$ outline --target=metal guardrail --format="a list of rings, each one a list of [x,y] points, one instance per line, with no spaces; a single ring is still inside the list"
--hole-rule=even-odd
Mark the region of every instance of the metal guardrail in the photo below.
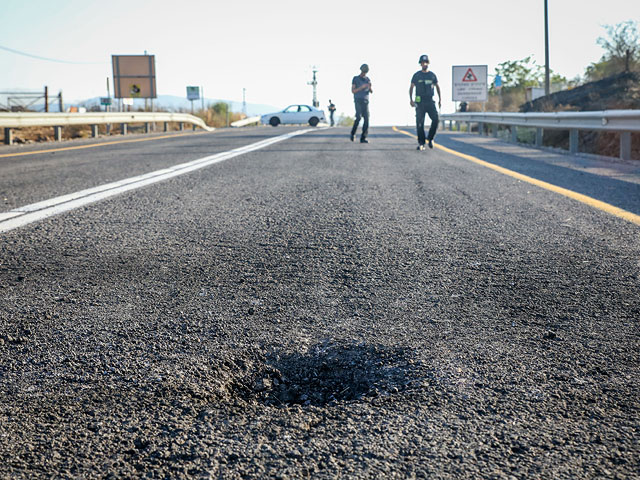
[[[230,125],[233,127],[241,127],[254,124],[259,124],[261,119],[261,116],[252,116],[254,117],[249,117],[244,119],[233,122]]]
[[[92,125],[92,134],[95,138],[98,133],[97,125],[104,124],[120,124],[123,135],[127,133],[126,125],[137,123],[145,124],[145,133],[149,132],[151,123],[164,123],[164,130],[168,131],[168,123],[179,123],[182,131],[185,123],[192,124],[194,129],[198,127],[210,132],[216,129],[206,126],[203,120],[190,114],[180,113],[150,112],[131,112],[105,113],[101,112],[79,113],[8,113],[0,112],[0,128],[4,128],[5,144],[12,144],[12,128],[38,127],[54,127],[56,140],[61,140],[61,128],[65,126],[78,125]]]
[[[570,134],[570,153],[578,153],[579,137],[579,131],[608,131],[620,133],[620,158],[626,160],[631,159],[631,132],[640,132],[640,110],[604,110],[606,111],[582,112],[566,112],[544,113],[469,112],[440,115],[446,129],[446,122],[449,122],[449,129],[452,130],[454,125],[460,130],[460,123],[467,123],[467,131],[471,132],[472,123],[478,124],[478,132],[483,135],[487,124],[495,137],[497,133],[496,125],[504,125],[511,128],[511,140],[517,142],[517,127],[536,128],[536,134],[535,145],[542,146],[544,129],[569,130]]]

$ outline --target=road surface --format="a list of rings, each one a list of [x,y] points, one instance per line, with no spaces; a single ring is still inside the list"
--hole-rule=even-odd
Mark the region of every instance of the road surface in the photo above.
[[[484,478],[489,479],[640,478],[640,226],[631,220],[640,214],[640,185],[637,162],[606,164],[454,133],[440,133],[435,150],[415,151],[416,140],[390,128],[372,128],[369,145],[349,142],[347,129],[315,129],[284,139],[275,138],[300,129],[279,127],[135,138],[113,144],[75,143],[0,149],[0,229],[0,330],[0,478]],[[518,178],[472,161],[470,157],[522,175]],[[566,189],[598,201],[586,203],[564,195]],[[530,183],[525,177],[562,188],[558,191]],[[73,208],[56,212],[76,192]],[[629,212],[628,220],[611,213]]]

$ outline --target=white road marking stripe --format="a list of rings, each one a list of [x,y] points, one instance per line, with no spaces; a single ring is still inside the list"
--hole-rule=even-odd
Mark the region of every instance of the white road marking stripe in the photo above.
[[[0,213],[0,233],[6,232],[55,215],[65,212],[126,192],[194,171],[238,156],[247,153],[264,148],[275,143],[312,131],[311,129],[306,129],[271,138],[249,145],[188,162],[164,169],[95,187],[17,208],[7,212]]]

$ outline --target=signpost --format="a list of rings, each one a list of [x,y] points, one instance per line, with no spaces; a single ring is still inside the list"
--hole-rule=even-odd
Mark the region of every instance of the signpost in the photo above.
[[[193,106],[193,101],[196,100],[200,99],[200,87],[196,86],[188,86],[186,87],[187,91],[187,98],[191,103],[191,113],[193,114],[194,111]]]
[[[466,66],[453,66],[452,79],[453,86],[452,90],[453,100],[455,102],[459,101],[464,102],[486,102],[488,99],[488,69],[487,65],[468,65]]]

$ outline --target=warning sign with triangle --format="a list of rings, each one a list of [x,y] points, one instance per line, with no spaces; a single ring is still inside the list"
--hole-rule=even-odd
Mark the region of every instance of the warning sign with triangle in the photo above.
[[[462,81],[465,82],[477,82],[478,80],[472,69],[473,68],[468,68],[468,69],[464,76],[463,77]]]

